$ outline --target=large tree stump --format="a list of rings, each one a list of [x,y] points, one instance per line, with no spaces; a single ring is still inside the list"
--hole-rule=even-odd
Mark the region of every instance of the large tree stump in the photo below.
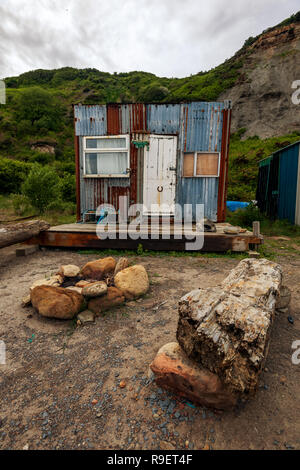
[[[48,230],[50,226],[47,222],[39,220],[32,220],[32,221],[21,223],[5,225],[0,226],[0,248],[22,242],[27,240],[38,235],[42,231]]]
[[[246,396],[255,393],[260,373],[267,355],[271,328],[275,312],[276,301],[279,294],[282,280],[282,272],[280,266],[267,260],[246,259],[241,262],[219,286],[205,289],[200,289],[192,292],[183,297],[179,303],[179,319],[177,333],[177,340],[187,356],[218,375],[224,383],[235,393]]]

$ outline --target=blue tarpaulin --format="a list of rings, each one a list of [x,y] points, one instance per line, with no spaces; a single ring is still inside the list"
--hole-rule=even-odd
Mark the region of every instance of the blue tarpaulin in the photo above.
[[[227,208],[232,212],[234,212],[239,209],[243,209],[250,205],[249,204],[248,202],[231,201],[227,201]]]

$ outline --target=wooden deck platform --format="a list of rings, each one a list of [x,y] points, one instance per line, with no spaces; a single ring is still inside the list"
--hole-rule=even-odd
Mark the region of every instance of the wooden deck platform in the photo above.
[[[149,227],[141,227],[139,234],[139,238],[133,239],[125,235],[129,227],[117,227],[116,234],[116,239],[107,238],[105,239],[99,239],[96,232],[96,224],[86,224],[78,223],[52,227],[48,230],[40,233],[38,237],[33,238],[28,241],[29,244],[38,244],[44,247],[71,248],[78,249],[119,249],[136,250],[141,243],[146,250],[187,251],[185,243],[193,243],[190,237],[195,236],[195,228],[183,231],[182,227],[177,225],[171,225],[170,236],[168,236],[169,227],[163,226],[153,228],[149,234]],[[251,232],[247,231],[243,233],[235,234],[225,234],[223,229],[231,225],[224,223],[222,224],[216,224],[217,232],[213,233],[205,232],[204,237],[204,245],[202,249],[195,251],[212,252],[225,252],[229,251],[238,252],[243,252],[247,251],[255,246],[263,243],[263,237],[260,235],[256,236]]]

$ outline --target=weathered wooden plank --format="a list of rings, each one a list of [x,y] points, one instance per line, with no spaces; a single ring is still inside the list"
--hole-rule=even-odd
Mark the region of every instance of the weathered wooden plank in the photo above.
[[[114,240],[110,239],[100,240],[95,233],[79,232],[74,233],[70,232],[59,232],[49,231],[42,232],[38,238],[33,238],[29,243],[39,243],[41,246],[75,248],[106,249],[128,249],[136,250],[141,243],[144,249],[151,250],[186,251],[186,239],[178,240],[171,236],[170,239],[162,239],[162,237],[156,240],[146,239],[133,240],[129,238],[123,240],[118,238]],[[234,251],[241,252],[249,250],[249,244],[261,243],[259,240],[249,236],[245,237],[244,234],[239,235],[214,234],[206,233],[204,237],[204,245],[201,251],[206,252],[221,252]]]

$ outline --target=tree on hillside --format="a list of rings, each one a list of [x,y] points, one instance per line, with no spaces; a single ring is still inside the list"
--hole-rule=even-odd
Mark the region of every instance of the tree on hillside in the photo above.
[[[17,119],[20,124],[23,121],[31,123],[32,131],[44,129],[47,130],[58,130],[62,123],[62,109],[57,99],[53,97],[51,93],[39,87],[31,87],[21,92],[16,99],[15,102],[16,109],[15,110]],[[22,123],[20,127],[22,128]]]

